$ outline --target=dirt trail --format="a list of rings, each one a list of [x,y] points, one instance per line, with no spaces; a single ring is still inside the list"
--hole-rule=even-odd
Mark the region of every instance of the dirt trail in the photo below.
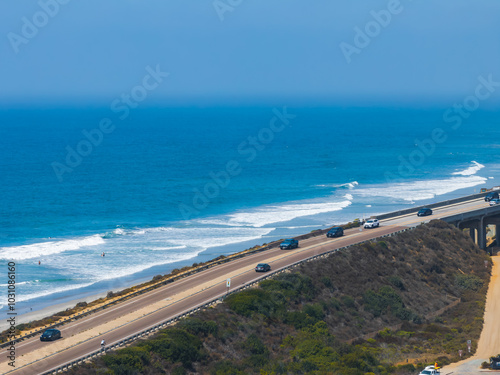
[[[484,323],[475,355],[472,358],[446,366],[442,369],[442,374],[484,374],[485,370],[478,368],[483,361],[489,361],[489,357],[494,356],[500,353],[500,255],[492,256],[493,265],[491,278],[487,294],[484,318]]]

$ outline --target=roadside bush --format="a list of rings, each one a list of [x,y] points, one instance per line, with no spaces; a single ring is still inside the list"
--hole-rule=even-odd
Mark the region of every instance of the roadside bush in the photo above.
[[[166,330],[156,337],[148,341],[141,345],[142,347],[160,355],[164,359],[174,363],[181,362],[185,368],[191,368],[193,362],[201,360],[204,356],[200,350],[202,345],[201,340],[197,337],[189,333],[182,329],[176,328],[173,328]]]
[[[139,374],[143,372],[143,368],[150,363],[150,355],[146,348],[136,347],[132,347],[128,348],[125,348],[115,353],[110,354],[103,357],[104,362],[115,374]]]
[[[302,298],[312,299],[317,295],[317,290],[310,277],[302,275],[297,272],[293,273],[286,273],[278,276],[273,280],[265,280],[260,283],[260,286],[263,290],[280,292],[285,297],[290,300],[294,300],[299,296]]]
[[[483,285],[483,281],[478,277],[474,275],[460,274],[455,277],[455,283],[459,288],[467,290],[478,291]]]
[[[216,336],[218,332],[218,327],[216,323],[212,321],[203,321],[197,318],[187,318],[180,321],[177,326],[181,328],[194,335],[201,336],[205,337],[211,334],[212,335]]]
[[[225,301],[231,310],[240,315],[249,317],[253,312],[257,312],[269,317],[273,311],[275,311],[279,305],[276,300],[270,293],[262,289],[250,289],[228,296]]]

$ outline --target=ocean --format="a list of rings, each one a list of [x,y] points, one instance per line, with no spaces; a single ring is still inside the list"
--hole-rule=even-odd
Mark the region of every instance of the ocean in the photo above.
[[[188,108],[135,108],[123,119],[106,107],[17,108],[0,110],[0,136],[4,143],[0,150],[0,259],[0,284],[7,290],[7,264],[14,261],[16,269],[16,309],[21,313],[126,287],[183,266],[243,250],[252,246],[381,213],[474,193],[497,184],[500,176],[497,112],[477,110],[467,118],[451,119],[445,115],[447,108],[419,109],[398,108],[312,107],[288,106],[284,103],[274,106]],[[7,310],[7,292],[0,296],[1,313]]]

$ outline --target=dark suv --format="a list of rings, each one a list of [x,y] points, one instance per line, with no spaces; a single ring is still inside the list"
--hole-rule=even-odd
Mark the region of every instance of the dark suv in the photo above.
[[[343,236],[344,232],[342,227],[333,227],[327,232],[326,236],[330,238]]]
[[[298,248],[299,243],[298,240],[292,239],[285,239],[280,245],[280,249],[291,249]]]
[[[423,208],[418,211],[417,216],[425,216],[432,215],[433,212],[432,211],[430,208]]]
[[[488,202],[493,199],[499,199],[499,195],[498,192],[491,192],[487,194],[484,199],[487,203]]]

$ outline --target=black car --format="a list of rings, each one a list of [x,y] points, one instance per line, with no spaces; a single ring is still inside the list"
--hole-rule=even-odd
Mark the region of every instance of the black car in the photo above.
[[[493,199],[499,199],[499,195],[498,192],[491,192],[487,194],[484,199],[487,203],[488,202]]]
[[[61,338],[61,333],[59,330],[55,329],[46,329],[40,337],[40,341],[52,341]]]
[[[425,216],[432,215],[433,212],[432,211],[430,208],[423,208],[418,211],[417,216]]]
[[[271,269],[270,265],[265,263],[260,263],[262,264],[258,264],[255,269],[256,272],[266,272],[271,270]]]
[[[280,249],[291,249],[298,248],[299,244],[299,241],[294,239],[285,239],[280,245]]]
[[[342,227],[333,227],[327,232],[326,236],[331,238],[334,237],[338,237],[343,236],[344,232]]]

